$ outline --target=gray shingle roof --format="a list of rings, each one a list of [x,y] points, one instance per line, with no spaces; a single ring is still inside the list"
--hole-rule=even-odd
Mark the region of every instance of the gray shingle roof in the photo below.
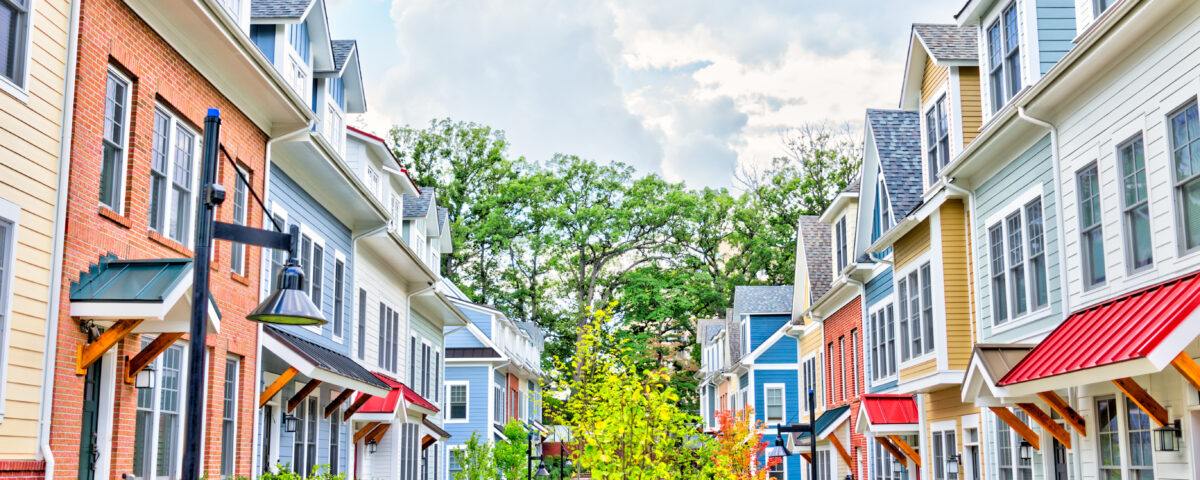
[[[819,216],[799,216],[800,232],[807,262],[807,267],[812,295],[812,299],[820,298],[828,291],[832,280],[832,264],[831,227],[818,221]]]
[[[490,347],[460,348],[451,347],[445,349],[445,355],[447,359],[468,358],[500,358],[500,354]]]
[[[722,331],[725,330],[725,325],[721,323],[710,323],[706,325],[706,330],[704,336],[706,342],[710,341]]]
[[[306,357],[318,367],[386,390],[391,390],[390,386],[352,359],[342,354],[287,332],[280,328],[268,325],[263,330],[268,334],[288,345],[297,353]]]
[[[356,40],[332,40],[331,43],[333,54],[334,70],[340,72],[344,66],[350,55],[356,46]]]
[[[439,229],[444,230],[448,223],[448,208],[439,206],[437,209],[437,213]]]
[[[941,61],[978,61],[978,56],[976,32],[974,28],[960,28],[952,24],[913,24],[913,33],[920,39],[926,50],[934,59]]]
[[[270,19],[301,18],[315,0],[253,0],[251,3],[251,18],[256,19]]]
[[[741,358],[740,343],[741,345],[740,332],[738,326],[738,322],[735,318],[733,308],[726,309],[725,323],[727,327],[728,334],[728,343],[730,358],[732,362],[736,362]]]
[[[417,218],[426,216],[428,213],[428,209],[435,194],[435,187],[421,187],[419,196],[404,195],[403,202],[403,218]]]
[[[752,313],[791,313],[793,297],[793,285],[783,286],[736,286],[734,294],[734,321],[740,321],[741,314]]]
[[[883,173],[884,181],[894,216],[897,220],[906,215],[922,201],[923,190],[921,156],[920,121],[919,114],[914,111],[868,109],[867,116]]]
[[[861,177],[857,177],[852,181],[843,189],[841,193],[859,193],[861,188]]]

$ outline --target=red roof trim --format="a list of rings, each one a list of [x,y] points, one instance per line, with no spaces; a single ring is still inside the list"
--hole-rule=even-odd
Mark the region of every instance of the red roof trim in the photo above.
[[[1200,271],[1198,271],[1128,293],[1073,313],[997,383],[1000,387],[1146,357],[1172,333],[1200,306]]]
[[[440,411],[437,407],[401,382],[385,374],[377,372],[372,372],[373,375],[389,385],[392,389],[385,397],[371,396],[357,412],[364,413],[377,413],[394,414],[399,404],[399,399],[402,398],[407,402],[435,412]],[[356,398],[364,394],[359,392]]]
[[[399,168],[406,176],[412,185],[420,195],[420,187],[418,186],[408,170],[403,165],[395,155],[391,148],[388,147],[386,142],[383,138],[355,127],[351,126],[347,126],[347,129],[370,139],[374,140],[383,145]]]
[[[873,425],[906,425],[919,423],[919,415],[915,400],[911,395],[889,394],[864,394],[861,398],[861,407],[866,413],[869,422]]]

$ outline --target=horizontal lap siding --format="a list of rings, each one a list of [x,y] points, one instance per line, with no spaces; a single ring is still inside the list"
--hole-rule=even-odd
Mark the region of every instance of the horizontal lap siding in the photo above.
[[[765,398],[764,385],[769,384],[783,384],[785,389],[784,395],[785,415],[784,413],[785,423],[790,423],[794,417],[799,418],[799,390],[798,377],[795,370],[790,369],[780,370],[755,369],[754,374],[754,406],[758,420],[765,420]]]
[[[982,123],[982,99],[979,68],[975,67],[959,67],[959,94],[961,98],[963,147],[968,146],[978,136]]]
[[[962,202],[958,200],[949,200],[940,208],[940,217],[945,304],[947,337],[946,342],[950,370],[961,370],[966,368],[972,351],[971,306],[971,287],[967,240],[966,211]]]
[[[1036,0],[1038,46],[1040,57],[1040,70],[1043,75],[1071,49],[1076,32],[1075,15],[1075,7],[1070,0]]]
[[[755,363],[760,364],[782,363],[793,364],[797,363],[797,344],[795,338],[787,336],[781,337],[771,345],[756,359]]]
[[[935,358],[929,358],[931,359],[909,366],[900,368],[899,376],[899,380],[903,382],[914,380],[924,376],[935,372],[937,367]]]
[[[478,434],[481,441],[487,441],[489,429],[488,422],[488,416],[490,412],[489,396],[492,388],[489,381],[489,373],[492,368],[485,366],[447,366],[446,371],[446,381],[468,381],[468,422],[445,422],[444,427],[451,436],[449,443],[455,445],[465,444],[472,434]]]
[[[379,315],[381,302],[399,313],[398,333],[395,337],[399,339],[397,367],[397,371],[391,373],[398,379],[407,383],[407,365],[409,342],[405,337],[408,307],[408,290],[404,283],[398,280],[397,276],[381,267],[389,264],[374,250],[360,245],[356,253],[361,261],[356,272],[356,285],[367,292],[365,317],[366,325],[365,357],[363,363],[373,370],[388,371],[379,365],[380,354],[379,347],[379,340],[382,333]],[[354,296],[356,322],[358,317],[358,292],[356,288]],[[460,331],[459,334],[471,335],[467,331]],[[353,355],[357,359],[357,346]]]
[[[894,269],[899,270],[903,270],[909,263],[929,250],[930,246],[930,225],[927,218],[894,243],[894,254],[895,262]]]
[[[766,340],[777,332],[790,319],[790,315],[771,315],[767,316],[759,315],[750,315],[750,347],[752,352],[760,347]]]

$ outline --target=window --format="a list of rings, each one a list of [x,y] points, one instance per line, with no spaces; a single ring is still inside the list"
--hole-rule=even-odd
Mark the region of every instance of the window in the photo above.
[[[344,323],[344,303],[345,281],[345,261],[341,258],[335,258],[334,283],[333,323],[332,328],[334,337],[339,338],[343,337]]]
[[[933,333],[933,308],[931,278],[931,264],[927,262],[900,279],[897,288],[900,300],[901,332],[901,355],[903,362],[918,357],[933,351],[935,344]]]
[[[420,396],[429,398],[430,363],[431,357],[431,346],[427,343],[422,343]]]
[[[827,352],[825,368],[826,377],[829,383],[826,386],[827,395],[833,395],[833,401],[837,400],[836,395],[837,391],[834,383],[839,380],[839,377],[835,376],[832,361],[833,363],[835,357],[833,343],[831,342],[827,344]]]
[[[19,88],[25,88],[26,52],[29,40],[29,0],[0,0],[0,36],[4,41],[0,43],[0,76],[12,83]]]
[[[416,387],[416,358],[417,338],[413,336],[410,341],[410,381],[409,385]]]
[[[1005,221],[1008,232],[1008,248],[1009,278],[1013,281],[1009,283],[1013,317],[1024,314],[1028,309],[1026,287],[1027,287],[1024,268],[1024,248],[1022,230],[1021,214],[1018,212],[1006,218]]]
[[[1100,478],[1116,480],[1121,478],[1121,467],[1120,436],[1118,405],[1114,396],[1096,398],[1096,414],[1098,429],[1098,441]]]
[[[460,383],[456,382],[447,384],[449,403],[449,411],[448,420],[455,421],[468,421],[468,384],[464,382]]]
[[[1170,116],[1171,144],[1173,156],[1175,191],[1176,202],[1181,229],[1183,250],[1188,251],[1200,246],[1200,122],[1196,102],[1190,104]]]
[[[996,427],[997,449],[997,466],[1000,480],[1033,480],[1033,465],[1032,460],[1020,460],[1019,446],[1024,440],[1010,427],[996,416],[993,415]],[[1026,414],[1022,411],[1015,411],[1014,414],[1023,422],[1028,424],[1029,420]],[[1036,450],[1034,456],[1041,455]]]
[[[988,229],[988,234],[991,274],[993,325],[1002,325],[1012,318],[1017,318],[1029,312],[1048,305],[1042,203],[1040,195],[1026,203]]]
[[[132,473],[139,478],[152,479],[176,478],[179,472],[181,453],[182,426],[180,421],[183,407],[184,347],[178,343],[169,347],[152,364],[156,370],[156,381],[153,389],[137,389],[137,399]],[[143,348],[153,340],[147,336],[143,336],[142,342]]]
[[[1118,147],[1118,162],[1122,179],[1123,219],[1125,232],[1126,256],[1130,272],[1153,264],[1149,217],[1143,139],[1139,136]]]
[[[312,249],[312,257],[311,255],[312,264],[310,282],[312,300],[315,306],[319,309],[323,309],[323,290],[324,268],[324,247],[319,243],[314,243]]]
[[[1109,0],[1094,0],[1094,14],[1097,18],[1106,11],[1115,1]]]
[[[494,407],[493,416],[497,424],[503,425],[507,419],[505,412],[505,400],[504,390],[502,386],[497,383],[494,387]]]
[[[1129,444],[1130,478],[1134,480],[1154,480],[1152,437],[1150,419],[1148,415],[1130,399],[1126,398],[1125,406],[1126,414],[1127,436]]]
[[[365,332],[366,328],[367,302],[367,294],[365,289],[359,289],[358,302],[358,311],[356,339],[357,345],[357,352],[359,360],[365,360],[365,356],[366,350],[365,346],[366,342],[366,336]]]
[[[225,10],[235,22],[240,22],[240,17],[242,6],[242,0],[217,0],[217,3],[221,4]]]
[[[837,220],[835,227],[835,238],[837,259],[837,269],[834,273],[835,277],[847,267],[848,263],[847,241],[846,218],[847,217],[843,216]]]
[[[773,480],[786,480],[786,461],[781,461],[769,467],[768,474],[768,479]]]
[[[233,203],[233,224],[247,226],[249,203],[249,186],[247,182],[250,177],[248,172],[242,166],[238,166],[235,172]],[[231,242],[231,251],[230,264],[233,272],[244,276],[246,272],[245,244],[238,242]]]
[[[264,297],[268,295],[273,291],[279,288],[279,274],[286,264],[288,253],[281,250],[277,250],[271,251],[264,249],[260,252],[264,257],[262,262],[265,268],[262,274],[267,288],[260,294]],[[287,213],[281,209],[278,205],[272,204],[271,209],[271,216],[283,226],[282,231],[289,231],[290,228],[287,223]],[[264,227],[271,229],[275,229],[275,222],[264,218]]]
[[[785,388],[783,384],[764,384],[765,416],[765,423],[782,423],[786,421],[784,400]]]
[[[130,117],[129,106],[131,102],[130,81],[114,70],[110,69],[107,75],[105,99],[104,126],[102,138],[103,148],[99,194],[100,203],[116,212],[122,212],[122,205],[125,165],[127,154],[127,137]]]
[[[947,95],[942,95],[925,114],[926,142],[926,159],[929,178],[927,182],[931,185],[937,182],[937,175],[949,162],[950,158],[949,149],[949,132],[947,106]]]
[[[837,469],[837,465],[832,462],[832,456],[830,450],[821,450],[817,452],[817,466],[822,466],[825,468],[817,468],[817,480],[832,480],[835,470]]]
[[[240,361],[235,358],[227,358],[225,364],[225,369],[222,414],[221,453],[221,477],[227,479],[234,477],[235,463],[234,455],[235,451],[237,406],[238,377]]]
[[[946,465],[958,451],[956,440],[956,434],[954,430],[946,430],[932,432],[932,436],[933,466],[933,478],[936,480],[957,480],[958,476],[957,472],[950,472]]]
[[[839,360],[839,387],[842,400],[846,399],[848,394],[847,387],[848,379],[846,371],[846,365],[847,361],[846,354],[846,345],[844,336],[839,336],[838,340]]]
[[[1048,305],[1048,289],[1046,265],[1045,243],[1042,202],[1040,197],[1025,205],[1024,210],[1028,241],[1028,259],[1033,309],[1044,307]]]
[[[850,348],[849,357],[851,364],[849,370],[851,396],[857,395],[859,384],[857,377],[858,357],[858,333],[857,329],[852,329],[850,333]]]
[[[307,77],[307,71],[304,65],[299,62],[293,61],[292,64],[291,72],[292,88],[303,96],[307,91],[307,86],[308,82]]]
[[[403,215],[402,214],[402,197],[400,193],[393,192],[390,197],[390,211],[392,219],[392,227],[394,231],[399,231],[402,224]]]
[[[295,410],[296,422],[297,426],[293,438],[293,457],[292,466],[304,479],[309,475],[316,463],[318,423],[318,406],[316,397],[309,397],[306,401],[302,401]]]
[[[379,347],[378,363],[379,367],[394,372],[398,371],[399,341],[399,313],[381,302],[379,314],[379,333],[378,337]]]
[[[462,467],[459,462],[460,448],[452,448],[449,450],[448,461],[448,478],[453,479],[457,479],[461,473]]]
[[[814,410],[815,406],[809,405],[809,391],[815,392],[817,388],[817,358],[814,356],[803,361],[803,389],[800,393],[802,407],[806,413]]]
[[[1007,321],[1007,309],[1004,252],[1004,236],[1002,223],[989,228],[989,247],[991,259],[991,274],[993,323],[998,325]]]
[[[377,198],[382,198],[382,185],[381,174],[369,164],[366,168],[366,180],[369,191]],[[392,210],[392,214],[395,220],[399,221],[402,217],[398,214],[397,210],[393,204]],[[393,203],[396,203],[397,193],[392,194]]]
[[[433,372],[432,390],[435,402],[440,402],[440,390],[438,387],[440,380],[441,360],[440,351],[434,351]]]
[[[871,470],[870,478],[878,480],[902,480],[906,477],[903,473],[895,474],[895,465],[899,463],[881,443],[877,442],[871,442],[872,461],[870,466]]]
[[[179,119],[162,107],[157,107],[155,113],[151,175],[149,225],[151,229],[175,241],[186,245],[190,243],[190,230],[193,212],[193,192],[195,188],[195,171],[199,137],[188,129]]]
[[[0,198],[0,349],[6,349],[8,345],[8,339],[4,337],[11,308],[12,297],[10,289],[15,277],[14,271],[17,227],[15,220],[21,210],[14,204],[8,204]],[[9,219],[5,218],[4,215],[11,215],[15,218]],[[4,377],[0,377],[1,382]]]
[[[1081,238],[1084,287],[1092,287],[1104,283],[1106,278],[1103,245],[1100,200],[1097,165],[1093,162],[1082,170],[1077,173],[1077,186],[1078,192],[1080,232]]]
[[[330,428],[328,457],[330,474],[337,476],[340,472],[340,467],[339,463],[340,457],[340,445],[342,433],[341,428],[341,409],[337,408],[329,418]]]
[[[740,325],[740,329],[742,349],[742,356],[748,356],[751,352],[751,344],[749,322],[748,318],[744,317],[741,321]]]
[[[896,371],[895,321],[893,306],[890,302],[869,316],[871,362],[872,380],[878,381],[895,375]]]
[[[1004,9],[1000,17],[989,26],[987,30],[989,77],[993,113],[998,112],[1021,88],[1020,54],[1019,49],[1019,28],[1015,2]]]

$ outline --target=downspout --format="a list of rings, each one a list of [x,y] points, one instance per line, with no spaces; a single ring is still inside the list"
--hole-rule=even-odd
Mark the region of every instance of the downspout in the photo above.
[[[315,122],[310,120],[305,127],[279,136],[268,139],[265,145],[265,153],[263,179],[263,193],[262,198],[264,203],[269,201],[270,172],[272,163],[272,148],[278,142],[292,139],[311,130]],[[252,447],[254,452],[261,452],[260,432],[256,430],[261,423],[261,408],[256,408],[255,417],[252,428]],[[256,341],[256,363],[254,384],[256,391],[262,380],[262,361],[263,355],[261,341]],[[258,458],[257,462],[252,461],[252,472],[262,472],[262,463],[270,460],[259,455],[251,458]],[[269,281],[269,276],[276,273],[267,271],[268,278],[260,278],[260,302],[262,299],[262,282]],[[257,338],[261,338],[263,334],[263,324],[259,323],[257,327]],[[270,471],[275,472],[275,468],[272,465]],[[260,257],[260,263],[264,260]]]
[[[1018,106],[1018,113],[1019,117],[1037,126],[1049,129],[1051,137],[1053,180],[1055,184],[1055,199],[1059,212],[1056,216],[1056,226],[1058,230],[1059,259],[1060,282],[1064,282],[1068,278],[1066,266],[1062,253],[1063,237],[1065,233],[1065,226],[1061,212],[1064,206],[1062,193],[1061,162],[1057,127],[1050,123],[1030,116],[1026,112],[1023,106]],[[1060,294],[1062,306],[1062,313],[1064,317],[1071,312],[1069,294]],[[1062,286],[1061,292],[1066,290],[1065,286]]]
[[[67,55],[64,76],[64,98],[61,125],[56,201],[51,268],[43,365],[42,396],[39,417],[38,445],[40,454],[45,464],[44,479],[50,480],[54,479],[55,459],[50,443],[50,434],[56,361],[56,349],[60,315],[65,231],[71,161],[71,150],[75,101],[75,82],[77,62],[80,15],[80,0],[71,0],[70,7]]]

